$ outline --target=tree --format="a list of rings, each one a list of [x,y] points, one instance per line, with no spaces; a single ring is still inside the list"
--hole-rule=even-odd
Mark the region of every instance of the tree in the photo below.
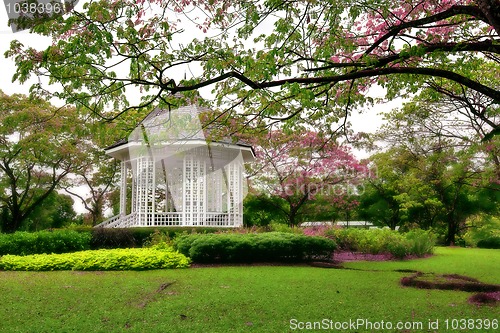
[[[365,191],[361,194],[359,210],[361,218],[368,220],[379,226],[387,226],[393,230],[402,225],[405,221],[403,217],[399,201],[397,197],[400,193],[405,193],[406,189],[401,183],[404,176],[407,176],[408,169],[404,163],[397,163],[405,158],[397,158],[403,155],[393,155],[394,151],[388,151],[371,156],[370,160],[375,171],[370,173],[371,177],[367,177],[365,181]]]
[[[500,0],[418,0],[308,1],[242,1],[216,0],[207,2],[154,0],[149,1],[123,0],[95,0],[85,4],[82,12],[75,11],[36,26],[31,31],[53,38],[53,44],[43,51],[14,41],[6,55],[14,59],[17,65],[16,80],[24,82],[33,75],[39,76],[43,84],[33,85],[33,91],[46,95],[56,96],[72,104],[89,109],[109,119],[129,110],[169,106],[172,94],[213,86],[217,104],[226,107],[227,112],[244,109],[244,116],[265,118],[290,124],[309,122],[317,126],[326,124],[328,129],[340,121],[340,127],[347,125],[343,120],[356,107],[372,101],[366,94],[371,86],[386,87],[388,99],[416,93],[425,86],[442,93],[466,90],[476,93],[498,105],[500,98],[497,80],[487,73],[497,73],[499,68]],[[492,122],[492,134],[499,132],[498,122]],[[182,80],[178,76],[193,70],[194,74]],[[44,78],[58,87],[48,90]],[[141,101],[136,100],[132,91],[140,91]],[[192,34],[193,29],[198,29],[205,34]]]
[[[443,138],[439,141],[430,139],[424,135],[420,136],[410,127],[398,127],[406,133],[404,140],[392,143],[392,147],[385,152],[374,155],[371,159],[375,165],[377,177],[368,180],[367,189],[361,200],[362,213],[366,216],[370,216],[376,222],[388,225],[392,228],[399,226],[407,228],[416,227],[441,231],[445,244],[453,244],[464,229],[467,218],[479,213],[495,213],[498,209],[495,204],[499,197],[498,184],[492,183],[488,171],[488,165],[476,155],[474,149],[457,149],[448,140]],[[392,138],[397,137],[397,128],[400,124],[394,123],[387,126],[385,133],[391,133]]]
[[[296,226],[300,221],[300,214],[307,203],[315,199],[316,195],[343,197],[364,173],[365,167],[359,163],[345,146],[339,146],[333,139],[324,137],[319,133],[310,131],[287,133],[281,130],[273,130],[255,140],[253,144],[256,149],[257,161],[251,165],[253,172],[252,183],[253,187],[261,192],[261,197],[276,205],[275,200],[271,201],[269,197],[278,197],[282,199],[277,206],[283,213],[290,226]]]
[[[378,139],[383,141],[393,146],[403,145],[416,152],[426,153],[430,150],[435,148],[436,144],[443,148],[452,148],[458,151],[468,151],[477,159],[481,159],[483,164],[490,166],[491,182],[500,181],[500,137],[487,137],[495,128],[495,124],[500,123],[500,108],[498,104],[496,106],[479,94],[468,91],[462,91],[459,96],[450,91],[443,94],[436,94],[432,89],[426,89],[410,102],[404,104],[402,108],[385,113],[384,117],[387,123],[378,134]]]
[[[118,178],[119,174],[119,162],[104,153],[104,148],[116,143],[120,139],[125,138],[141,118],[141,115],[131,112],[117,121],[110,123],[97,121],[91,117],[86,117],[85,125],[88,135],[87,146],[84,159],[86,163],[83,167],[73,171],[72,173],[61,186],[66,192],[79,199],[88,213],[85,217],[85,221],[92,225],[96,225],[103,220],[106,209],[112,209],[119,208],[119,191],[117,191]],[[115,208],[115,203],[118,203]]]
[[[81,201],[88,213],[90,224],[94,226],[103,221],[105,209],[112,206],[110,198],[111,193],[116,187],[117,179],[118,163],[114,160],[108,157],[104,156],[103,148],[100,149],[96,148],[92,148],[87,151],[89,153],[88,158],[89,163],[75,173],[73,179],[70,179],[64,187],[66,192],[76,197]],[[75,185],[79,185],[83,186],[88,190],[83,193],[74,190]]]
[[[58,186],[69,173],[79,170],[85,163],[83,158],[86,147],[84,127],[79,121],[79,116],[74,108],[55,108],[45,101],[29,99],[22,95],[15,95],[9,96],[0,91],[0,205],[3,217],[1,223],[1,229],[5,232],[13,232],[19,229],[28,218],[33,218],[33,212],[56,190]]]
[[[41,204],[37,206],[23,224],[22,229],[30,231],[36,231],[51,228],[61,228],[75,221],[76,213],[73,208],[73,204],[74,202],[71,196],[63,194],[59,194],[57,191],[53,191]]]

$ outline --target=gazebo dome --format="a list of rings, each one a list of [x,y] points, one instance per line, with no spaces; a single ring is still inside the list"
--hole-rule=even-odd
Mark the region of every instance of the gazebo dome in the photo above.
[[[106,148],[105,152],[121,162],[120,214],[102,223],[98,227],[179,226],[198,226],[237,227],[243,224],[243,199],[246,192],[246,181],[243,175],[244,163],[251,162],[255,157],[252,147],[242,142],[233,142],[229,140],[209,141],[199,119],[201,111],[206,111],[195,105],[189,105],[173,110],[155,109],[144,118],[128,137]],[[126,201],[130,170],[132,175],[131,190],[132,195],[130,204]]]

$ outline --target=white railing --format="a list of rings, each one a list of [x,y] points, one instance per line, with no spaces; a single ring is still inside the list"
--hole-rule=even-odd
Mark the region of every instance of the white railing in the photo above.
[[[116,215],[101,223],[95,226],[95,228],[121,228],[130,227],[136,224],[136,213],[133,213],[125,216],[120,215]]]
[[[115,222],[119,220],[122,216],[123,215],[116,215],[112,217],[93,227],[96,228],[106,228],[113,227],[110,225],[114,225]]]
[[[192,214],[190,219],[184,219],[184,215],[183,212],[157,212],[159,213],[140,214],[134,213],[124,216],[118,215],[114,216],[98,225],[94,228],[116,228],[139,227],[151,227],[186,226],[195,227],[199,226],[216,227],[237,227],[242,225],[243,218],[242,214],[227,213],[211,212]]]

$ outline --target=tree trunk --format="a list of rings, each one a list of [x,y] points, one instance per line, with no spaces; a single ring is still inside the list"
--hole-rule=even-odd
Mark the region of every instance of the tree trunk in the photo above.
[[[5,233],[12,233],[17,232],[21,225],[21,221],[19,218],[11,217],[3,221],[2,231]]]
[[[446,240],[445,239],[447,245],[451,246],[455,245],[456,236],[458,232],[458,223],[453,217],[449,217],[448,222],[448,229],[447,233]]]

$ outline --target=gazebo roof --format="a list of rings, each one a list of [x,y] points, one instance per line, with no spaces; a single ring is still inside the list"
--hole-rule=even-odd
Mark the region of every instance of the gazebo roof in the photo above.
[[[246,161],[251,160],[256,156],[252,146],[247,143],[240,140],[235,141],[230,138],[224,138],[213,141],[206,139],[210,132],[209,128],[203,128],[200,121],[200,113],[209,110],[194,104],[190,104],[173,110],[156,108],[143,118],[131,133],[128,138],[123,138],[111,145],[105,148],[105,152],[111,156],[121,160],[126,159],[129,154],[123,151],[144,144],[149,145],[174,145],[178,144],[187,145],[198,145],[202,144],[207,145],[209,141],[211,146],[224,147],[230,149],[239,149],[247,152],[244,157]]]

